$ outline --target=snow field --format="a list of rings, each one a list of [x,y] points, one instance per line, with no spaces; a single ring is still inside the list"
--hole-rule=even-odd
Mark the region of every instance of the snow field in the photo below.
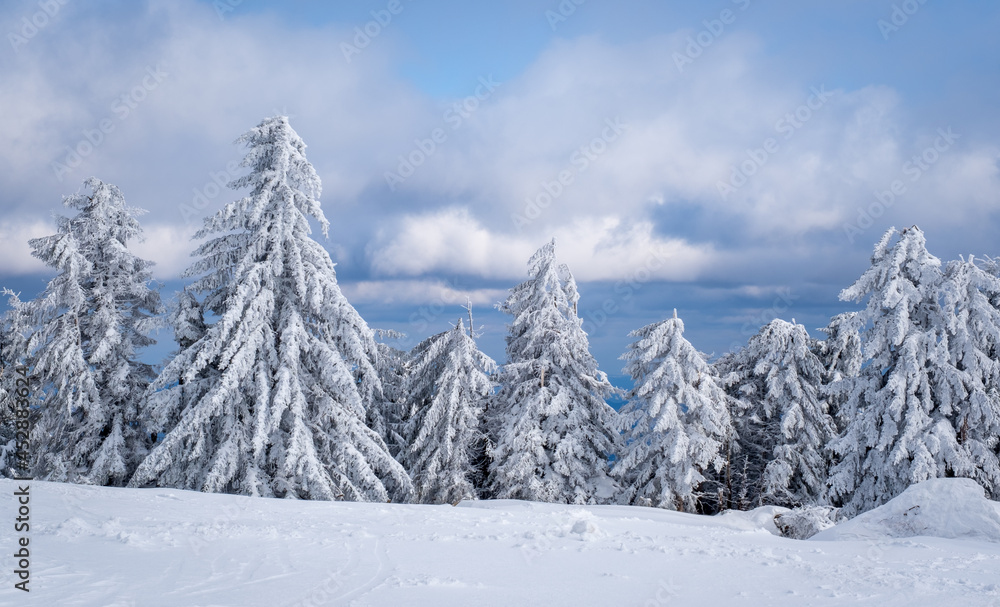
[[[0,605],[93,606],[246,606],[301,607],[312,605],[403,606],[608,605],[612,606],[711,605],[1000,605],[1000,543],[971,539],[875,537],[840,541],[800,541],[774,536],[772,507],[708,517],[630,506],[571,506],[513,501],[462,502],[458,507],[284,500],[199,493],[167,489],[124,489],[32,482],[32,590],[29,596],[5,583],[0,590]],[[14,513],[14,481],[1,480],[2,512]],[[4,555],[15,541],[10,525],[2,525]],[[959,489],[942,494],[949,499],[959,496],[975,508],[977,502]],[[11,557],[5,557],[5,579],[10,580]]]

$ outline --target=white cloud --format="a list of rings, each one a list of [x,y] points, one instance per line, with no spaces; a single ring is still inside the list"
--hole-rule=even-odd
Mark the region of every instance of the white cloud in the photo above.
[[[194,260],[189,256],[198,243],[190,240],[194,230],[188,227],[165,224],[144,225],[144,241],[130,243],[130,247],[135,255],[143,259],[156,261],[156,265],[152,269],[153,278],[163,280],[177,278]]]
[[[509,78],[454,131],[441,118],[448,101],[423,95],[398,76],[395,30],[388,31],[348,65],[339,48],[355,25],[302,27],[261,13],[234,11],[221,23],[211,6],[194,2],[155,1],[120,22],[74,4],[13,61],[0,65],[4,129],[0,129],[0,158],[12,169],[0,175],[6,216],[46,215],[90,173],[120,186],[130,204],[149,209],[142,255],[157,262],[156,276],[173,277],[191,262],[182,206],[209,187],[241,153],[231,141],[265,115],[286,108],[324,182],[324,205],[336,235],[348,235],[349,246],[327,245],[346,264],[357,259],[363,246],[377,276],[408,277],[447,271],[514,280],[523,278],[527,257],[551,236],[557,236],[560,254],[581,280],[618,279],[644,264],[652,247],[669,252],[669,261],[655,271],[657,277],[676,281],[721,274],[720,251],[727,251],[730,274],[750,280],[808,257],[826,258],[848,244],[839,232],[901,173],[905,161],[926,147],[943,124],[914,125],[900,94],[884,85],[838,91],[787,139],[776,129],[777,120],[803,106],[817,82],[793,82],[768,64],[759,40],[738,30],[727,34],[682,74],[669,58],[686,44],[685,31],[619,44],[592,37],[554,40],[524,71]],[[991,212],[1000,196],[997,146],[971,145],[974,133],[966,133],[880,221],[963,226]],[[387,189],[383,175],[434,128],[444,126],[449,137],[395,193]],[[116,128],[62,183],[54,179],[51,164],[108,116]],[[110,105],[157,64],[170,74],[126,119],[119,119]],[[723,199],[716,186],[770,137],[780,148],[734,193]],[[573,179],[524,225],[514,222],[567,170]],[[582,166],[573,159],[604,136],[608,119],[628,126]],[[215,191],[201,211],[211,213],[235,197],[230,191]],[[838,245],[822,250],[808,246],[816,233],[838,237]],[[24,251],[7,273],[39,268]],[[864,248],[877,238],[880,225],[853,247]],[[477,74],[469,77],[469,95],[475,90]],[[390,217],[374,227],[376,213]]]
[[[3,261],[3,274],[10,275],[23,275],[39,273],[48,271],[46,266],[39,260],[31,255],[31,249],[28,244],[28,240],[53,234],[57,231],[53,224],[42,221],[26,222],[6,222],[0,223],[0,257]]]
[[[490,306],[506,297],[507,289],[473,289],[465,288],[460,285],[437,280],[385,280],[383,281],[362,281],[354,283],[346,283],[341,285],[342,290],[352,303],[407,304],[426,304],[463,305],[470,301],[474,304]]]
[[[527,217],[531,202],[541,197],[548,205],[532,218],[530,230],[551,232],[579,218],[604,216],[610,212],[629,221],[643,221],[655,207],[694,208],[738,226],[746,239],[783,246],[816,230],[839,232],[844,222],[854,220],[859,204],[869,204],[874,189],[887,187],[914,153],[920,153],[943,124],[906,125],[911,118],[897,93],[884,85],[837,91],[820,83],[778,82],[767,70],[754,37],[735,33],[723,39],[681,78],[668,58],[679,42],[676,34],[618,46],[593,38],[557,41],[517,78],[504,84],[497,98],[486,102],[403,186],[404,191],[469,205],[492,231],[515,231],[513,216]],[[994,146],[967,147],[962,140],[911,190],[898,214],[913,221],[933,221],[960,225],[1000,197],[997,161],[1000,151]],[[581,168],[577,151],[600,138],[608,119],[625,122],[628,132],[608,143]],[[761,159],[749,165],[745,183],[723,196],[718,189],[753,156]],[[693,238],[719,242],[724,236],[711,221],[690,228]],[[570,173],[573,181],[547,200],[561,171]],[[770,139],[772,152],[758,155]]]
[[[525,276],[528,258],[550,237],[556,237],[558,258],[569,266],[579,280],[617,280],[638,271],[649,271],[654,278],[668,280],[692,280],[713,263],[716,255],[710,246],[690,244],[681,239],[664,239],[653,234],[652,224],[645,221],[628,223],[615,216],[577,218],[567,225],[556,228],[548,237],[515,236],[488,230],[464,208],[450,208],[438,212],[404,217],[398,231],[384,232],[382,241],[371,250],[372,265],[377,274],[387,276],[415,276],[438,272],[447,272],[495,278],[520,279]]]
[[[57,206],[59,197],[76,189],[85,177],[94,175],[120,186],[130,203],[150,210],[149,222],[184,223],[179,208],[242,154],[232,140],[267,116],[284,110],[308,144],[310,158],[321,175],[329,202],[347,207],[373,180],[382,181],[382,167],[388,166],[400,141],[410,141],[434,120],[433,103],[393,76],[385,58],[393,46],[389,31],[350,64],[344,61],[338,44],[349,37],[347,27],[312,27],[299,29],[265,15],[234,11],[221,23],[212,7],[201,3],[153,1],[124,20],[109,19],[104,13],[73,5],[36,40],[15,60],[0,65],[0,105],[4,110],[0,132],[0,160],[13,169],[0,176],[0,187],[21,194],[4,203],[24,211]],[[142,83],[150,67],[168,74],[125,113],[116,101]],[[87,154],[58,181],[52,163],[66,163],[67,148],[81,143]],[[213,211],[233,198],[224,190],[205,211]],[[111,132],[98,132],[102,120],[107,120]],[[85,134],[101,141],[92,146]]]
[[[190,238],[190,230],[182,227],[158,224],[144,226],[145,238],[144,242],[130,242],[130,248],[133,253],[144,259],[158,261],[153,270],[154,278],[161,279],[176,278],[191,263],[190,252],[193,248]],[[32,222],[8,222],[0,223],[0,259],[3,259],[3,275],[26,275],[53,271],[32,255],[28,240],[54,234],[58,231],[54,224],[42,221]]]

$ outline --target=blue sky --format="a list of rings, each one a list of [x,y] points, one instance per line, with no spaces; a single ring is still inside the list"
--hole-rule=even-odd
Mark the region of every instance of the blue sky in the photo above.
[[[266,115],[288,113],[323,181],[323,207],[333,226],[328,246],[346,294],[373,326],[407,331],[413,342],[450,326],[469,296],[484,327],[482,348],[502,362],[505,319],[490,307],[524,276],[527,257],[551,237],[581,283],[581,310],[601,369],[618,375],[628,331],[678,310],[696,347],[718,354],[740,344],[771,317],[794,318],[812,331],[850,306],[836,295],[864,271],[873,243],[888,226],[921,225],[933,253],[946,260],[969,254],[996,254],[1000,203],[1000,7],[994,2],[845,0],[831,1],[516,1],[489,3],[378,0],[347,3],[243,0],[152,2],[6,1],[0,8],[0,121],[0,260],[0,281],[31,296],[44,284],[45,272],[29,255],[26,238],[51,233],[61,199],[91,174],[120,186],[130,204],[146,209],[147,240],[136,249],[155,262],[167,296],[179,287],[199,219],[237,196],[214,185],[239,173],[230,169],[241,153],[231,142]],[[158,358],[171,348],[165,341],[148,356]]]

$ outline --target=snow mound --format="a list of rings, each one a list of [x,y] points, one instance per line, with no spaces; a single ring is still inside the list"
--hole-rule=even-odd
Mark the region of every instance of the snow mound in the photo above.
[[[822,531],[835,526],[834,521],[837,513],[837,509],[821,506],[805,506],[774,515],[774,522],[776,526],[785,537],[802,540],[807,539]]]
[[[858,540],[928,536],[955,539],[970,539],[1000,542],[1000,504],[986,499],[984,489],[973,480],[960,478],[928,480],[909,487],[903,493],[881,506],[817,534],[811,540]]]
[[[597,517],[589,512],[585,511],[582,513],[575,513],[574,520],[569,532],[584,541],[592,541],[598,539],[603,538],[605,535],[597,524]]]
[[[724,511],[719,517],[726,523],[737,529],[752,531],[764,531],[776,536],[782,536],[782,532],[775,524],[775,518],[791,511],[787,508],[776,506],[762,506],[749,511],[731,510]]]

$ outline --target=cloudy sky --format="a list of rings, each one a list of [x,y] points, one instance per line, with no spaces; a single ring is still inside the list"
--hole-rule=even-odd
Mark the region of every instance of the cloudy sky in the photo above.
[[[197,225],[237,194],[217,186],[240,174],[235,138],[266,116],[285,113],[309,147],[308,155],[323,180],[323,207],[332,224],[328,246],[346,294],[373,326],[405,331],[414,341],[449,327],[468,296],[484,329],[483,350],[502,361],[505,318],[491,308],[520,279],[532,252],[551,238],[582,285],[580,310],[602,369],[618,375],[628,331],[678,310],[696,347],[719,354],[741,343],[772,317],[794,318],[813,330],[850,306],[836,295],[864,271],[873,243],[888,226],[920,225],[939,258],[1000,253],[1000,36],[1000,6],[991,1],[861,0],[719,0],[699,3],[659,0],[509,0],[502,2],[367,0],[351,2],[7,0],[0,5],[0,167],[0,281],[30,297],[44,285],[46,270],[30,257],[26,238],[51,233],[61,200],[91,175],[120,186],[130,204],[147,209],[141,255],[153,260],[167,296],[180,287]]]

